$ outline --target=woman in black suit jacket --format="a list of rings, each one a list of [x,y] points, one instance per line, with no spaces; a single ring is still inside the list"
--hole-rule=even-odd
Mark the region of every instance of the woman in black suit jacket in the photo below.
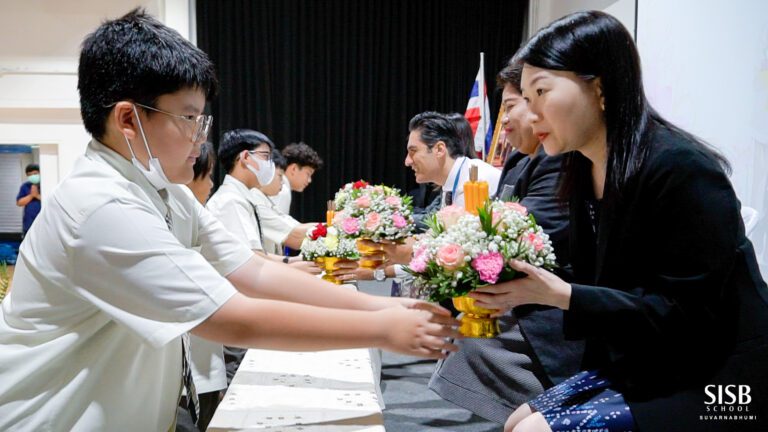
[[[585,370],[517,409],[507,422],[506,430],[531,431],[591,429],[652,431],[767,430],[768,418],[768,290],[760,275],[751,243],[746,239],[739,211],[740,206],[726,173],[728,163],[694,137],[668,123],[650,107],[643,92],[638,55],[630,34],[614,17],[595,11],[570,14],[538,32],[516,57],[524,63],[522,85],[534,128],[549,155],[576,151],[566,158],[560,193],[570,209],[570,251],[575,283],[566,283],[555,275],[515,261],[512,265],[528,277],[482,289],[472,295],[486,308],[506,308],[523,304],[544,304],[564,309],[565,337],[586,339]]]
[[[428,386],[443,398],[488,419],[502,424],[517,407],[580,370],[584,342],[563,340],[563,312],[556,308],[531,305],[523,305],[499,318],[501,333],[498,337],[489,339],[460,339],[455,342],[461,349],[439,362]],[[497,81],[502,90],[502,105],[505,112],[502,121],[507,141],[517,150],[508,157],[503,170],[499,190],[510,190],[507,198],[517,197],[552,240],[560,267],[568,269],[568,209],[557,201],[556,194],[562,159],[561,155],[548,157],[532,131],[520,90],[521,63],[511,63],[499,72]]]

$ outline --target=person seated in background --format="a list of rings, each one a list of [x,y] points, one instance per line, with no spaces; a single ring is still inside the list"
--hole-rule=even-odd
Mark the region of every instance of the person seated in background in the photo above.
[[[315,150],[311,147],[303,142],[289,144],[280,152],[286,161],[281,189],[276,196],[270,196],[277,207],[284,214],[289,215],[292,199],[292,191],[301,193],[311,184],[313,175],[323,167],[323,161]]]
[[[563,334],[562,312],[557,308],[528,305],[516,308],[499,317],[501,335],[488,339],[464,339],[456,342],[461,349],[438,363],[428,386],[444,399],[469,410],[482,417],[503,424],[517,407],[579,371],[583,353],[583,342],[565,341]],[[516,151],[506,160],[501,189],[514,187],[514,193],[504,198],[517,198],[552,240],[560,269],[568,269],[568,209],[559,202],[556,193],[563,156],[548,157],[532,129],[527,108],[520,89],[521,63],[510,63],[498,73],[497,82],[502,89],[502,126],[506,133],[506,140]]]
[[[409,136],[407,144],[407,155],[404,163],[414,171],[417,183],[423,184],[432,183],[440,187],[440,195],[420,214],[414,218],[417,225],[424,231],[423,220],[444,206],[451,204],[464,206],[463,184],[469,180],[469,170],[472,165],[478,166],[478,180],[488,182],[489,194],[493,195],[497,189],[501,173],[500,170],[478,159],[474,159],[466,154],[472,154],[473,140],[469,123],[462,115],[456,113],[446,114],[434,112],[423,112],[413,117],[409,123]],[[414,238],[410,238],[403,244],[398,244],[383,242],[377,245],[387,257],[388,266],[374,270],[359,268],[354,275],[341,276],[340,280],[372,280],[382,281],[389,277],[404,277],[408,275],[401,269],[400,264],[407,264],[410,260]]]
[[[289,257],[265,249],[266,233],[255,195],[264,195],[257,188],[269,186],[276,177],[276,167],[272,158],[274,146],[269,138],[260,132],[248,129],[235,129],[224,133],[219,146],[218,155],[218,162],[226,173],[223,183],[208,201],[207,207],[215,217],[221,221],[227,229],[250,249],[263,254],[269,259],[282,262],[311,274],[320,274],[320,269],[312,262],[303,261],[298,257]],[[302,240],[307,228],[295,221],[286,235],[291,236],[294,242]]]
[[[199,408],[198,420],[196,425],[185,399],[181,400],[177,409],[176,432],[188,432],[205,431],[213,416],[222,398],[227,387],[227,378],[222,344],[210,341],[190,333],[190,348],[192,377],[198,394]],[[213,186],[213,182],[211,177],[216,160],[214,148],[211,142],[204,142],[200,149],[200,153],[193,166],[193,179],[187,186],[196,200],[204,206],[210,196]],[[201,252],[199,247],[193,247],[195,251]]]
[[[422,183],[419,187],[430,187],[435,188],[432,199],[421,208],[414,207],[414,211],[413,215],[415,226],[414,233],[418,234],[427,230],[425,220],[440,209],[443,197],[442,190],[439,186],[432,183]],[[474,150],[474,138],[471,126],[465,116],[459,113],[454,112],[445,114],[445,117],[453,123],[456,130],[456,134],[459,139],[464,150],[463,155],[470,159],[478,159]]]
[[[32,224],[40,212],[41,208],[40,181],[40,172],[39,165],[34,163],[26,165],[25,172],[28,180],[22,184],[17,195],[16,205],[24,208],[23,212],[22,227],[22,238],[25,237]]]
[[[268,349],[307,351],[375,346],[425,358],[443,358],[443,350],[457,349],[442,338],[456,334],[455,323],[443,309],[427,302],[371,296],[336,286],[258,255],[230,234],[183,186],[193,180],[193,166],[213,120],[202,112],[217,88],[214,68],[207,55],[177,33],[137,8],[120,18],[103,22],[82,44],[78,69],[78,88],[84,126],[93,138],[84,154],[53,192],[21,246],[12,289],[0,307],[0,430],[45,431],[102,430],[172,431],[181,390],[186,387],[190,412],[197,415],[199,406],[189,367],[188,332],[221,344]]]
[[[471,165],[478,166],[478,180],[487,182],[489,186],[489,194],[494,195],[500,179],[500,171],[496,168],[479,159],[472,159],[466,156],[467,148],[460,131],[455,122],[443,114],[435,112],[423,112],[413,117],[409,124],[409,136],[407,144],[407,154],[405,160],[405,165],[414,171],[417,183],[433,183],[440,186],[442,195],[441,205],[454,204],[460,206],[464,205],[463,184],[469,180],[469,173]],[[447,202],[447,194],[450,194],[450,203]]]
[[[264,250],[269,253],[281,255],[284,253],[283,245],[295,250],[300,249],[301,244],[306,236],[306,231],[315,227],[315,223],[301,223],[288,214],[281,211],[273,199],[280,191],[287,166],[286,160],[279,151],[272,146],[271,150],[271,160],[275,167],[275,173],[271,182],[265,185],[259,184],[251,190],[253,203],[257,206],[258,220],[264,239]],[[299,258],[291,258],[295,261]]]

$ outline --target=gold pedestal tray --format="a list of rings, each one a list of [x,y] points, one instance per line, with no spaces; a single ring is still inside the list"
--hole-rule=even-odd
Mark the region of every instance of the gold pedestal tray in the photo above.
[[[342,258],[334,257],[319,257],[315,259],[315,262],[324,272],[322,279],[335,284],[340,285],[346,282],[340,280],[335,277],[334,273],[337,269],[336,264],[340,262],[344,262],[351,261]]]
[[[384,262],[383,248],[379,245],[375,246],[370,246],[362,241],[366,240],[370,242],[370,239],[365,239],[361,238],[356,240],[356,245],[360,255],[358,263],[361,268],[365,268],[373,270],[381,266]]]
[[[461,318],[460,333],[466,337],[477,338],[492,338],[498,336],[500,332],[499,324],[497,319],[490,316],[497,311],[475,306],[475,299],[465,296],[452,298],[454,307],[465,314]]]

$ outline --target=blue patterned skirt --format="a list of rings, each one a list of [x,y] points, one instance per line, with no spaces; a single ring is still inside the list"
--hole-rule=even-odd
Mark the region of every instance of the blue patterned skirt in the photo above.
[[[596,371],[584,371],[551,388],[528,403],[533,410],[542,414],[553,432],[631,432],[636,429],[630,409],[621,394],[610,388],[611,383]]]

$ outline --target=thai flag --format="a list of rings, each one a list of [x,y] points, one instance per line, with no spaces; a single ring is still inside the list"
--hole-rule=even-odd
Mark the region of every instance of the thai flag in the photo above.
[[[474,135],[474,148],[478,156],[484,159],[489,151],[494,129],[492,124],[484,72],[484,53],[480,53],[480,66],[470,96],[465,113],[465,117],[469,122],[472,128]]]

